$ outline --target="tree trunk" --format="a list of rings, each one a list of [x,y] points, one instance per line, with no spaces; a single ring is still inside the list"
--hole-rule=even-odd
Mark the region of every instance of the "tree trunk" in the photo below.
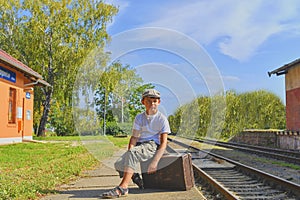
[[[53,90],[52,86],[51,88],[50,86],[46,92],[46,98],[43,104],[44,108],[42,117],[41,118],[39,126],[37,135],[38,137],[43,136],[45,136],[45,126],[47,122],[48,116],[50,109],[50,103],[52,95]]]
[[[43,104],[44,108],[42,117],[41,118],[37,135],[38,137],[41,136],[45,136],[45,127],[48,119],[48,115],[51,107],[50,102],[52,97],[53,91],[53,87],[49,87],[47,88],[46,88],[44,93],[45,93],[46,98]],[[54,81],[53,66],[53,60],[52,53],[53,55],[52,48],[52,32],[50,29],[49,42],[49,47],[48,51],[49,55],[48,70],[48,74],[49,80],[48,80],[51,85],[53,85]]]
[[[124,99],[125,98],[121,97],[121,123],[124,123]]]

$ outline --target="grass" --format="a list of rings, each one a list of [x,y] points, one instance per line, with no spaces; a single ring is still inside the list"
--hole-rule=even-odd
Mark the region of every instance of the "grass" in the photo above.
[[[55,193],[58,186],[79,177],[83,171],[95,167],[98,163],[98,161],[112,155],[114,151],[128,142],[128,138],[124,138],[102,137],[98,136],[97,140],[93,140],[96,138],[85,138],[84,141],[79,137],[63,137],[37,138],[39,139],[60,141],[54,143],[50,142],[44,143],[23,143],[1,146],[0,147],[0,199],[16,199],[20,200],[27,199],[37,199],[41,196],[51,193]],[[97,151],[93,153],[92,149],[97,149]],[[94,141],[99,141],[99,143],[95,143]]]
[[[299,165],[293,164],[294,163],[289,163],[282,161],[278,161],[274,160],[274,161],[263,159],[265,158],[257,158],[256,160],[260,161],[261,162],[269,163],[283,167],[287,167],[295,170],[300,170],[300,169]]]
[[[48,136],[46,137],[34,137],[34,140],[45,141],[79,141],[82,139],[78,136]]]
[[[129,142],[130,137],[126,137],[122,138],[123,137],[118,137],[108,136],[108,139],[116,146],[122,148],[127,148],[127,146]]]

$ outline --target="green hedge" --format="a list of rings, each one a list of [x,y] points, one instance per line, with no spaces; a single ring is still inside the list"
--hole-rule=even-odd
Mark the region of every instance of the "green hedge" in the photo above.
[[[227,139],[238,133],[244,129],[285,129],[285,107],[278,96],[270,92],[262,90],[238,94],[233,91],[228,91],[225,96],[219,96],[209,97],[205,96],[199,97],[190,103],[182,106],[177,109],[174,115],[169,116],[169,120],[172,132],[175,133],[187,136],[207,137]]]

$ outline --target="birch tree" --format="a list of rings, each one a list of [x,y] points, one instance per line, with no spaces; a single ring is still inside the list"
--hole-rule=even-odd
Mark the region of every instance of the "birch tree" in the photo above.
[[[42,89],[35,87],[35,116],[40,118],[39,123],[36,118],[34,124],[39,127],[36,134],[41,136],[47,122],[50,108],[54,110],[51,121],[59,127],[64,127],[59,134],[67,134],[73,131],[73,122],[71,113],[72,109],[72,89],[80,64],[92,49],[97,48],[103,48],[109,39],[107,31],[107,25],[118,10],[113,6],[97,0],[62,0],[58,1],[44,0],[35,1],[31,0],[18,1],[10,0],[0,2],[0,42],[1,48],[17,58],[22,62],[41,74],[44,79],[53,86]]]

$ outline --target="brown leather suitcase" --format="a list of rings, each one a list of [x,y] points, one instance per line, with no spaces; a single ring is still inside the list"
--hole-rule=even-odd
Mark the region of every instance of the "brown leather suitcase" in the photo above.
[[[192,160],[190,154],[177,154],[171,153],[163,156],[160,160],[158,166],[158,170],[153,174],[148,174],[147,172],[148,166],[151,160],[141,163],[141,167],[143,180],[144,184],[144,188],[160,189],[181,190],[187,190],[191,189],[194,185],[194,178],[192,166]]]

